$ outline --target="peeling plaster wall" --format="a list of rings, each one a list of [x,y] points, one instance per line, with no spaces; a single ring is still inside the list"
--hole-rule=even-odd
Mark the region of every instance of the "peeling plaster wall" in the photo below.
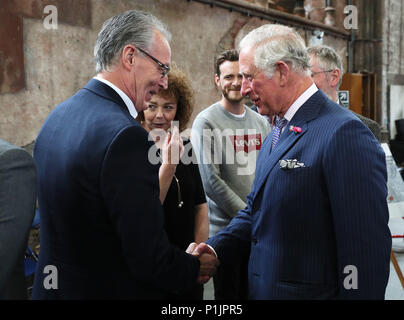
[[[214,85],[214,54],[219,43],[233,26],[236,19],[245,19],[241,14],[191,1],[181,0],[91,0],[92,16],[91,27],[73,26],[59,21],[58,30],[47,30],[40,19],[23,18],[23,28],[25,72],[26,88],[14,94],[0,94],[0,138],[21,146],[26,145],[35,140],[44,121],[55,106],[75,93],[94,75],[93,48],[97,35],[104,21],[109,17],[130,9],[144,10],[153,13],[167,24],[172,34],[172,59],[189,77],[195,91],[195,109],[189,127],[196,114],[218,100],[220,96]],[[332,46],[345,58],[347,41],[325,35],[324,43]],[[246,28],[264,24],[269,22],[254,18],[240,31],[240,35],[247,32]],[[299,32],[308,39],[309,33],[300,29]],[[343,59],[345,67],[347,59]],[[234,40],[239,41],[240,36]]]
[[[82,27],[76,27],[60,23],[57,30],[48,30],[43,27],[42,20],[24,18],[24,54],[26,87],[17,93],[0,95],[0,138],[21,146],[28,144],[35,139],[43,122],[49,113],[56,105],[70,96],[79,88],[85,84],[92,71],[91,45],[89,43],[90,30]]]
[[[402,0],[385,0],[385,9],[386,31],[385,37],[386,63],[387,73],[392,74],[404,74],[404,43],[403,39],[404,31],[404,26],[403,22],[404,14],[404,4]]]
[[[390,129],[390,138],[394,140],[396,131],[394,120],[403,118],[404,112],[404,103],[401,97],[404,96],[404,2],[401,0],[384,0],[384,12],[383,35],[383,74],[382,85],[383,95],[382,99],[383,109],[383,120],[386,127]]]

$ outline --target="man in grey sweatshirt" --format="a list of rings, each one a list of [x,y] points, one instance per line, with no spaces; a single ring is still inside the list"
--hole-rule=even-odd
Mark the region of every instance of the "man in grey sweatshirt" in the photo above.
[[[227,50],[217,57],[215,81],[222,94],[221,100],[199,113],[193,124],[191,136],[192,145],[198,158],[199,168],[209,208],[210,230],[209,235],[213,236],[227,225],[240,209],[244,209],[246,205],[246,198],[251,188],[254,179],[257,156],[263,142],[270,130],[270,125],[265,118],[243,104],[243,98],[240,92],[242,77],[239,72],[238,55],[237,50]],[[215,295],[215,300],[232,299],[247,299],[247,269],[248,253],[240,253],[240,259],[237,263],[230,265],[222,264],[214,277]]]

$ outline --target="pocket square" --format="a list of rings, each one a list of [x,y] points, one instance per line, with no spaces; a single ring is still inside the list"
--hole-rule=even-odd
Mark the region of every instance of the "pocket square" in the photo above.
[[[280,160],[280,168],[284,170],[288,170],[305,167],[305,164],[300,162],[299,163],[297,159],[288,159],[284,160]]]

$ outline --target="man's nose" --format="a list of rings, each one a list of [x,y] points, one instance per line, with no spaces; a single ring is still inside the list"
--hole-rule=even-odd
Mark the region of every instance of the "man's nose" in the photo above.
[[[160,82],[159,83],[160,88],[164,90],[167,90],[168,86],[168,75],[166,75],[162,77]]]
[[[245,96],[250,94],[252,90],[247,81],[243,79],[241,85],[241,90],[240,92],[242,96]]]
[[[232,85],[235,86],[240,86],[241,82],[242,84],[242,79],[241,79],[238,77],[237,77],[233,80]]]

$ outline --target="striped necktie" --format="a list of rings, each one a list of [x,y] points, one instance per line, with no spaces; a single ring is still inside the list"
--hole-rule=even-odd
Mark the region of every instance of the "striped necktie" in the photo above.
[[[282,131],[282,128],[285,127],[288,122],[287,119],[283,118],[279,118],[276,123],[273,131],[272,140],[272,151],[278,142],[280,135]]]

